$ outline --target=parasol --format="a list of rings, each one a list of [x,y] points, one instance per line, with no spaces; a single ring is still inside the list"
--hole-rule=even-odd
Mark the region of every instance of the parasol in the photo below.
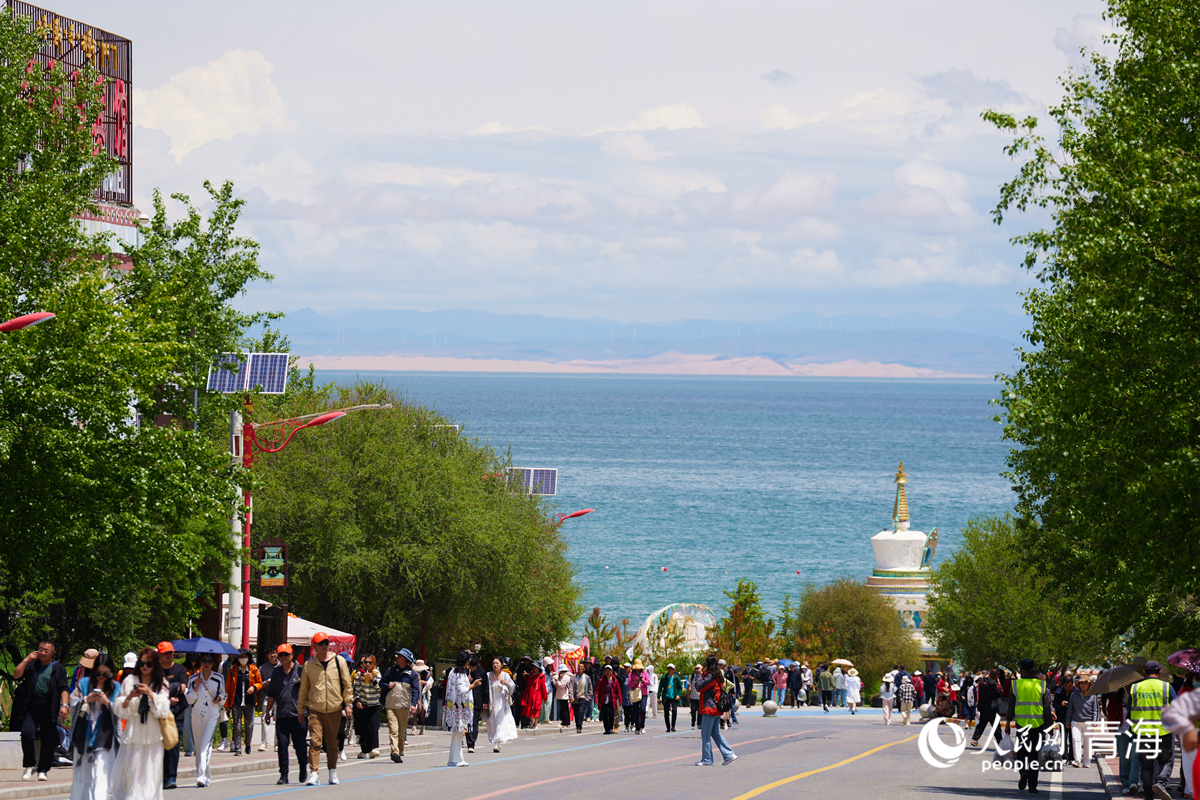
[[[235,655],[239,654],[239,649],[226,643],[204,637],[199,637],[191,639],[176,640],[171,643],[177,653],[201,653]]]
[[[831,665],[837,665],[850,667],[854,666],[852,662],[846,659],[837,659],[830,662]]]
[[[1121,665],[1102,672],[1097,678],[1087,693],[1088,697],[1114,692],[1144,679],[1145,675],[1141,665]]]
[[[1200,649],[1194,648],[1185,648],[1174,653],[1167,658],[1167,663],[1192,673],[1200,673]]]

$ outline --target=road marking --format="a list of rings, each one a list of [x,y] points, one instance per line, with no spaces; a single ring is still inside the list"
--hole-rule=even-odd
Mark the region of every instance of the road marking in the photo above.
[[[572,780],[595,775],[669,763],[680,759],[695,758],[695,752],[687,754],[660,760],[584,772],[569,775],[559,776],[521,785],[514,786],[467,798],[464,800],[482,800],[566,780]],[[784,738],[790,738],[807,733],[819,732],[815,729],[778,736],[765,737],[736,743],[740,746],[765,741]]]
[[[733,798],[733,800],[749,800],[770,790],[804,778],[836,769],[881,751],[897,745],[912,741],[918,738],[919,734],[877,747],[831,765],[805,772],[770,783]]]

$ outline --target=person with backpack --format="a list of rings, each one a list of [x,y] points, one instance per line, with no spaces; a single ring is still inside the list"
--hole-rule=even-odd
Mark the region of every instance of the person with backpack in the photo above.
[[[974,685],[975,691],[976,707],[978,711],[978,722],[972,737],[971,746],[979,748],[979,739],[996,720],[1000,708],[1001,692],[998,682],[998,672],[993,669],[985,676],[980,678]]]
[[[702,743],[701,760],[696,762],[696,766],[709,766],[714,765],[712,747],[714,738],[724,759],[723,765],[728,766],[738,758],[720,731],[719,722],[721,715],[732,709],[732,698],[724,689],[725,676],[715,656],[709,656],[706,660],[704,672],[695,682],[694,687],[700,696],[701,736]]]
[[[305,663],[302,671],[299,698],[299,720],[302,725],[307,724],[309,735],[309,772],[305,785],[314,786],[319,784],[318,772],[321,750],[326,752],[329,784],[338,784],[337,766],[339,751],[338,737],[342,718],[349,716],[353,703],[353,690],[351,677],[347,663],[340,655],[330,652],[329,636],[322,631],[312,637],[313,656]]]

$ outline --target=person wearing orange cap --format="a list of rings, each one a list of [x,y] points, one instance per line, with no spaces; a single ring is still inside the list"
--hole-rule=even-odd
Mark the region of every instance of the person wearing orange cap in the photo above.
[[[298,705],[300,724],[307,723],[309,734],[309,773],[305,784],[314,786],[319,784],[318,772],[321,749],[326,751],[329,784],[337,784],[338,736],[342,717],[350,715],[353,702],[352,680],[347,663],[341,656],[330,652],[329,636],[322,631],[312,636],[313,656],[306,662],[302,671]]]
[[[176,787],[179,760],[184,728],[184,713],[188,706],[185,695],[185,691],[188,678],[187,671],[183,665],[174,663],[175,650],[171,641],[162,641],[157,646],[160,662],[168,688],[168,695],[171,711],[180,734],[180,740],[173,749],[164,750],[163,779],[163,789],[172,789]]]

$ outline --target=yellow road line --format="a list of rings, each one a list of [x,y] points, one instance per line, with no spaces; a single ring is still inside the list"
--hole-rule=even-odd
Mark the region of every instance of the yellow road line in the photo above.
[[[757,788],[736,797],[732,800],[749,800],[771,790],[795,781],[828,771],[836,769],[891,747],[911,741],[918,738],[919,734],[904,739],[880,746],[834,764],[819,768],[785,778]]]

